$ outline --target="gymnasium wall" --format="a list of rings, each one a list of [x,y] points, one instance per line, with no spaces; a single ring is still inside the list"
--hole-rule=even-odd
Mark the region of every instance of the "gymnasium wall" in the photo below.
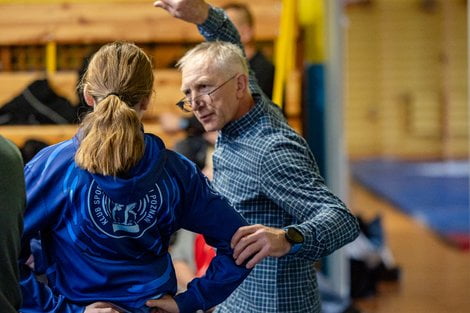
[[[469,123],[467,79],[468,64],[467,57],[467,3],[462,0],[423,1],[413,0],[369,0],[363,4],[348,5],[345,12],[347,19],[345,51],[345,83],[346,87],[345,100],[345,131],[348,153],[352,158],[371,156],[385,156],[405,158],[463,158],[469,156]]]

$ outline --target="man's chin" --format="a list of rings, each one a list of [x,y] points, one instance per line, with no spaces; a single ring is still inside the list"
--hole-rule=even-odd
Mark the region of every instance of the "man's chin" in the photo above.
[[[218,128],[213,125],[203,125],[204,129],[206,132],[210,132],[219,130]]]
[[[216,131],[220,129],[217,124],[212,121],[208,120],[207,122],[202,121],[204,120],[199,120],[203,127],[206,132]]]

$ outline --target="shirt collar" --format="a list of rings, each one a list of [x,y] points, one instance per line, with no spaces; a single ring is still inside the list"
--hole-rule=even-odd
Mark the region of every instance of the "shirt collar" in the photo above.
[[[266,100],[261,94],[254,93],[253,96],[254,101],[254,105],[251,110],[244,115],[239,119],[231,122],[224,126],[221,132],[222,136],[232,137],[236,137],[242,134],[247,132],[250,128],[254,126],[263,114],[264,108],[266,104]]]

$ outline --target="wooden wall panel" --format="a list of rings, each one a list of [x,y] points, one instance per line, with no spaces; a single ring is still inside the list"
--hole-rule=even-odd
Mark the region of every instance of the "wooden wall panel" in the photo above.
[[[378,48],[377,32],[365,30],[370,29],[374,29],[377,25],[377,13],[375,8],[371,7],[364,9],[360,9],[352,8],[348,13],[348,31],[346,35],[347,40],[345,46],[347,50],[345,64],[346,73],[345,92],[345,136],[349,153],[356,155],[374,155],[380,153],[380,140],[381,136],[378,117],[378,55],[376,52]]]
[[[45,43],[52,41],[59,43],[86,43],[107,42],[117,40],[124,40],[136,42],[197,42],[203,40],[193,25],[172,17],[164,10],[152,7],[152,1],[120,1],[114,4],[106,2],[94,1],[96,2],[48,3],[0,3],[0,45]],[[280,12],[280,0],[260,0],[248,4],[253,7],[253,12],[256,17],[256,36],[258,40],[271,40],[277,37]],[[229,1],[209,1],[217,6]]]
[[[347,11],[348,20],[346,53],[346,132],[350,157],[357,157],[373,154],[413,158],[418,157],[429,158],[442,157],[447,158],[468,156],[468,135],[467,54],[466,7],[462,1],[455,0],[441,1],[431,10],[424,10],[419,1],[375,0],[372,5],[350,7]],[[367,124],[366,116],[374,116],[369,121],[376,122]],[[375,102],[372,110],[370,102]]]
[[[421,148],[417,149],[423,145],[429,146],[434,140],[429,137],[436,136],[436,144],[430,150],[439,154],[439,132],[438,125],[428,116],[435,116],[440,107],[430,93],[435,95],[440,83],[439,72],[439,56],[440,50],[435,41],[440,35],[439,14],[429,14],[421,12],[415,2],[402,2],[382,1],[380,5],[379,22],[380,57],[381,56],[380,80],[381,126],[386,129],[383,134],[383,153],[388,154],[399,154],[404,156],[422,152]],[[420,115],[421,111],[426,114]]]
[[[445,100],[448,105],[447,110],[449,121],[448,125],[447,144],[445,148],[445,154],[449,157],[460,157],[469,155],[469,139],[470,121],[468,94],[468,52],[467,48],[468,38],[468,28],[467,20],[468,16],[462,1],[445,1],[443,9],[445,18],[445,36],[443,44],[446,55],[444,82],[444,87],[447,91]]]

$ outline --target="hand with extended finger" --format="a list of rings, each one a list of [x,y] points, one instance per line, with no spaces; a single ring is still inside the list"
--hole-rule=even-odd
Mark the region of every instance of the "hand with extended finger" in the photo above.
[[[233,256],[237,265],[240,265],[247,261],[246,266],[248,268],[252,268],[266,257],[268,256],[279,257],[286,255],[291,250],[291,244],[286,239],[284,229],[273,228],[257,224],[239,228],[232,238],[231,242],[231,246],[234,250]]]
[[[157,7],[162,8],[169,12],[173,16],[188,22],[196,24],[201,24],[207,19],[210,5],[203,0],[160,0],[154,2],[154,6]]]

